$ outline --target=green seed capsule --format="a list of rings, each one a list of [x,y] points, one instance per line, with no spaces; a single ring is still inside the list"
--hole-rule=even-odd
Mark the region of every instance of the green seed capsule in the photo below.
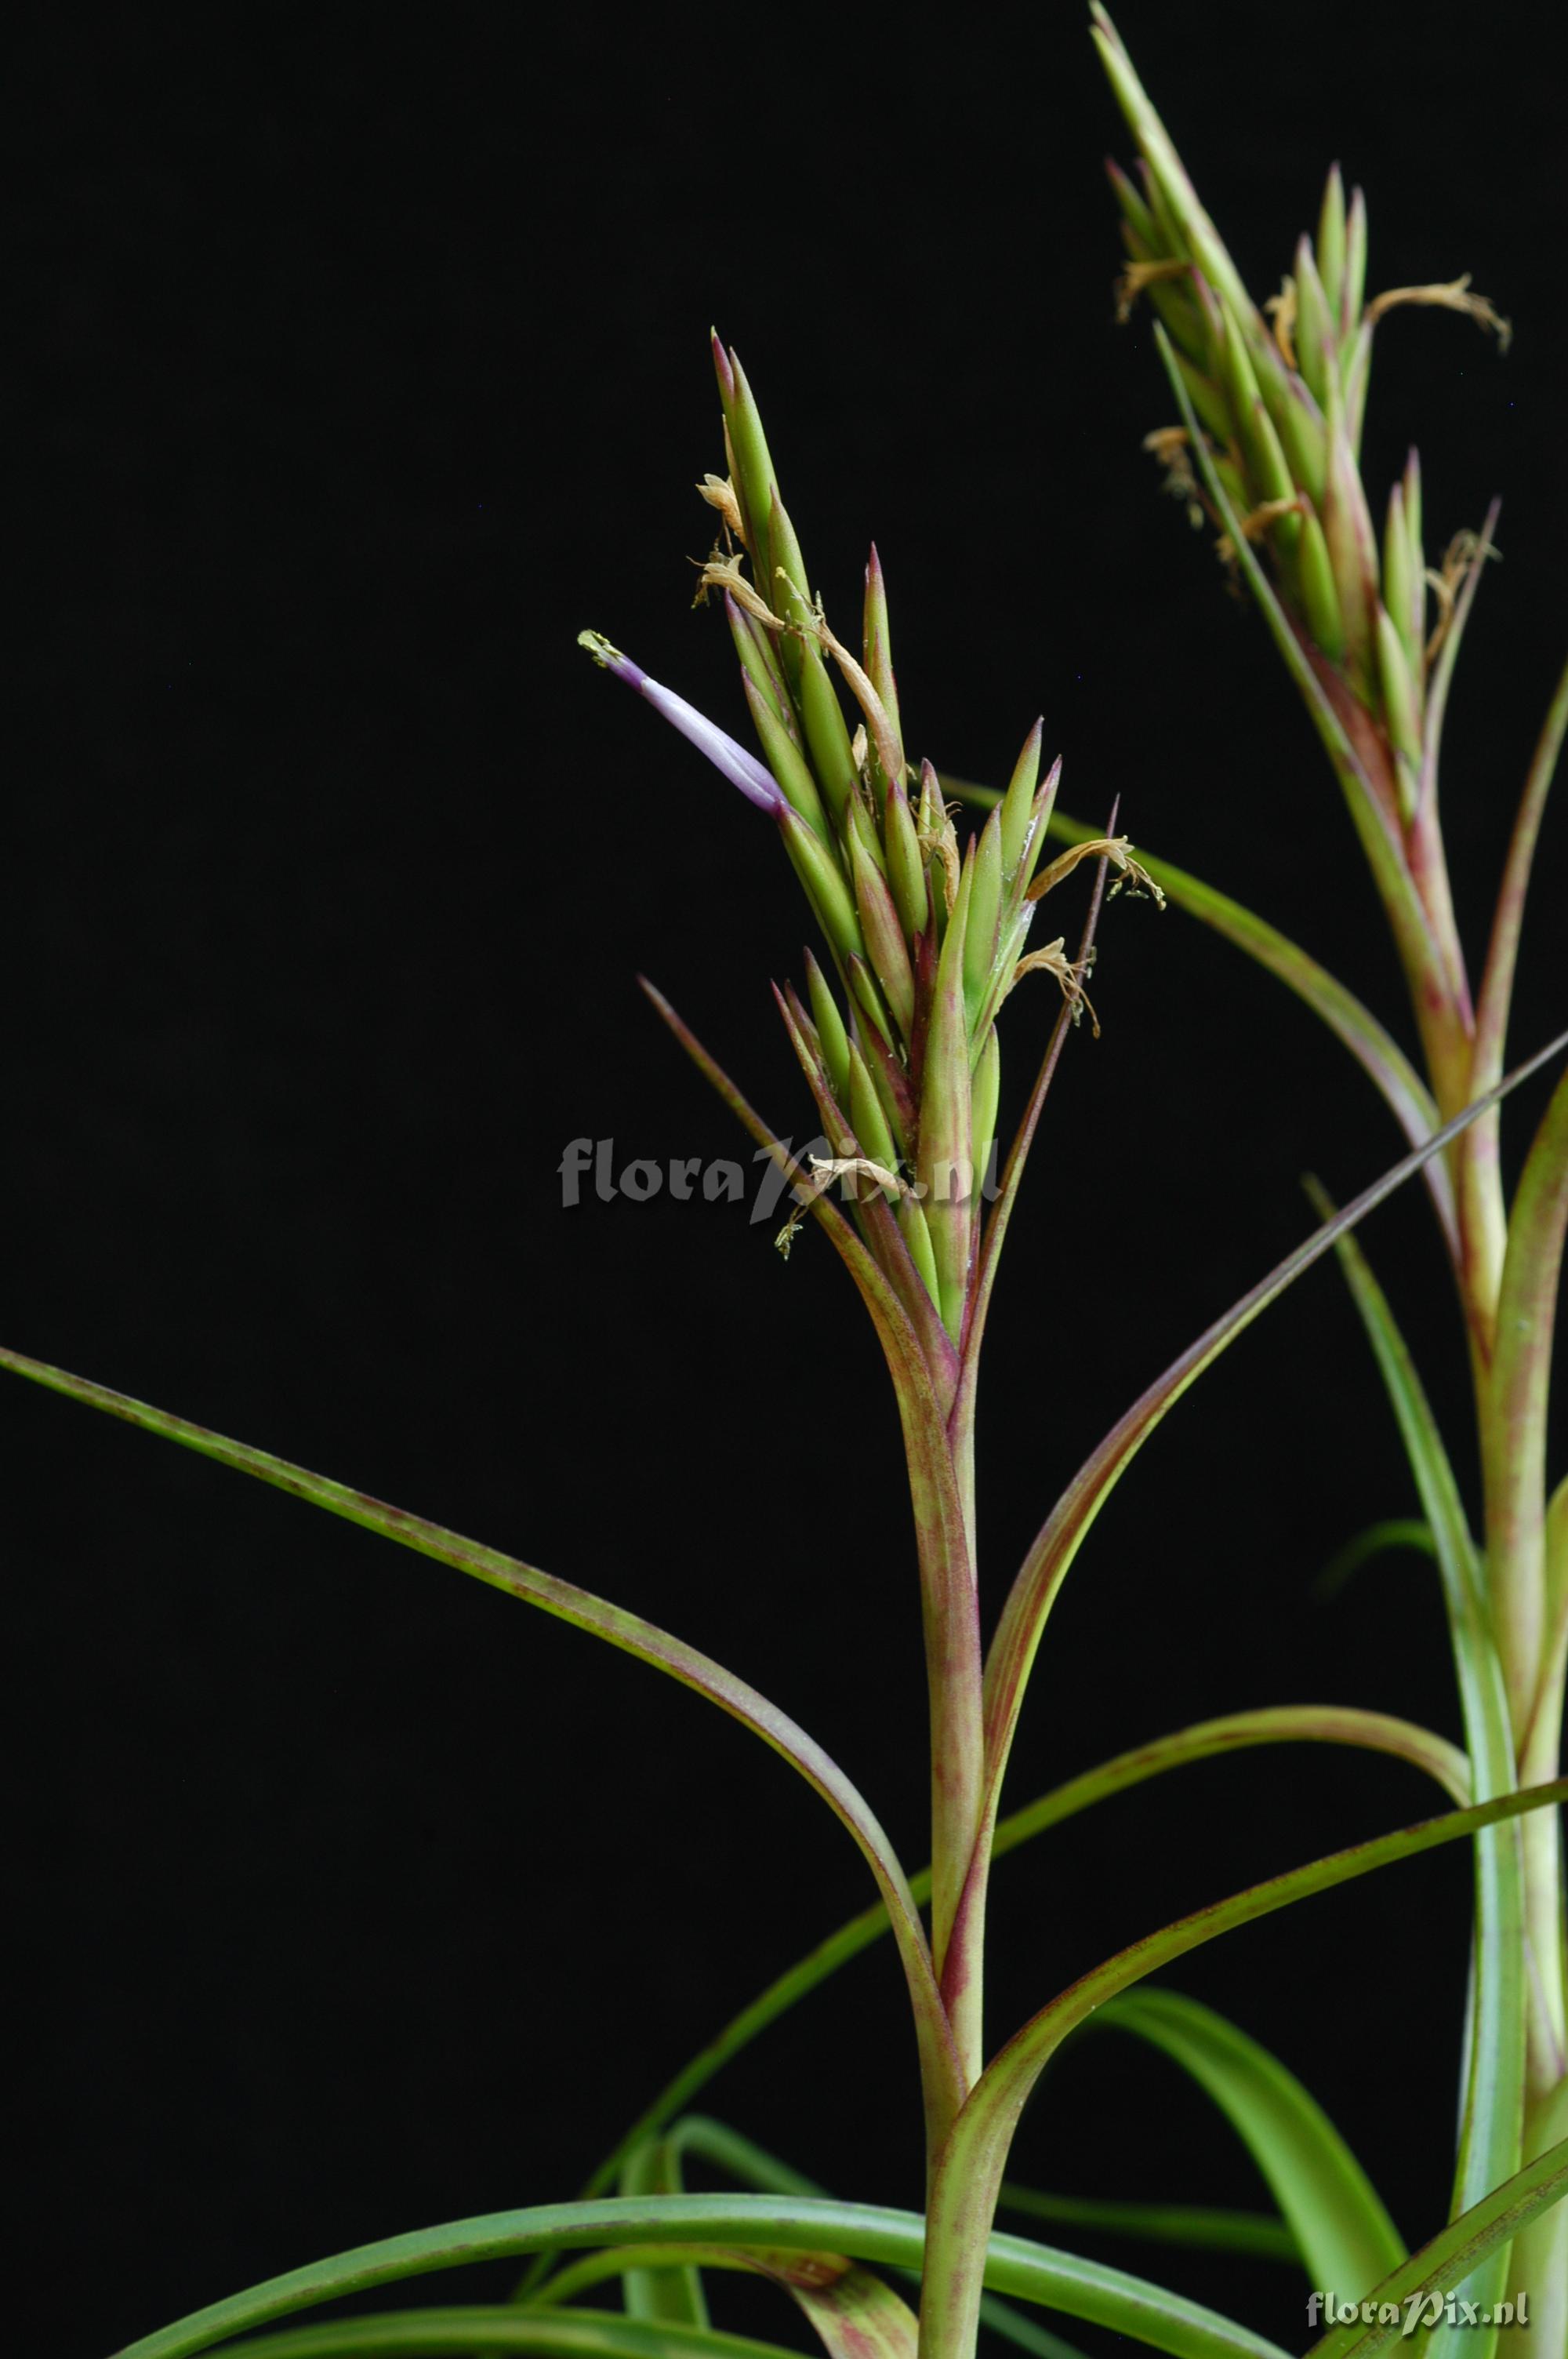
[[[733,643],[744,671],[790,735],[799,744],[798,732],[792,702],[772,644],[766,633],[726,592],[724,603]]]
[[[871,963],[903,1043],[912,1038],[914,998],[914,974],[900,916],[887,880],[862,844],[859,833],[850,834],[848,846],[861,931]]]
[[[1377,612],[1377,646],[1379,679],[1390,734],[1397,752],[1419,773],[1422,759],[1422,740],[1420,708],[1400,634],[1386,608],[1379,603]],[[1406,814],[1407,819],[1413,815],[1413,803]]]
[[[915,826],[903,787],[890,787],[885,795],[882,837],[889,880],[906,936],[910,940],[927,930],[930,923],[930,896]]]
[[[971,1080],[971,1120],[977,1190],[983,1184],[995,1139],[1000,1094],[1000,1040],[994,1023],[988,1030]]]
[[[778,823],[789,857],[802,881],[826,936],[840,960],[846,962],[865,951],[852,895],[835,857],[807,822],[787,804],[778,812]]]
[[[885,586],[877,549],[872,544],[865,576],[862,655],[863,668],[881,703],[898,749],[902,753],[902,734],[896,687],[891,656],[891,641]],[[897,779],[880,778],[881,785],[903,784],[902,761]],[[882,770],[872,745],[873,777]]]
[[[859,789],[849,734],[833,684],[814,645],[800,646],[798,674],[795,691],[807,753],[836,825],[842,825],[846,801]]]
[[[1297,564],[1297,575],[1307,627],[1314,645],[1330,662],[1337,664],[1343,660],[1346,644],[1345,625],[1335,581],[1334,571],[1323,528],[1314,510],[1304,513]]]
[[[806,954],[807,982],[813,1018],[834,1096],[842,1108],[846,1103],[849,1066],[849,1043],[846,1027],[826,976],[813,952],[807,948]]]
[[[1369,699],[1374,692],[1374,612],[1378,598],[1376,542],[1360,478],[1345,433],[1342,404],[1331,383],[1327,418],[1329,465],[1323,525],[1346,635],[1346,662],[1358,692]]]
[[[741,680],[766,765],[794,808],[825,843],[831,842],[830,827],[812,776],[800,749],[749,673],[743,672]]]
[[[1346,220],[1344,283],[1341,305],[1346,334],[1353,334],[1361,324],[1368,251],[1368,221],[1364,194],[1358,187],[1353,192]]]
[[[974,872],[965,938],[964,984],[968,1022],[972,1025],[988,994],[994,966],[1002,885],[1000,811],[999,807],[992,811],[980,836],[973,862]]]
[[[1329,377],[1337,371],[1337,342],[1326,293],[1321,280],[1309,240],[1301,238],[1295,255],[1294,281],[1297,303],[1293,337],[1301,376],[1321,409],[1326,403]]]
[[[759,585],[770,608],[795,628],[783,636],[780,647],[781,659],[787,681],[797,685],[804,649],[799,633],[809,629],[813,617],[804,558],[792,525],[774,487],[769,516],[770,571],[766,582]]]
[[[966,863],[939,961],[928,1028],[920,1103],[918,1178],[938,1277],[938,1305],[949,1336],[959,1341],[966,1309],[973,1229],[973,1152],[968,1024],[963,984],[964,946],[975,864],[972,853]]]
[[[934,1305],[940,1309],[940,1283],[929,1230],[920,1202],[911,1194],[900,1199],[897,1218],[911,1256]]]
[[[1328,174],[1320,214],[1316,250],[1320,276],[1336,329],[1344,328],[1343,300],[1345,283],[1346,245],[1346,212],[1343,180],[1336,162]]]
[[[1398,483],[1390,488],[1383,538],[1383,596],[1390,617],[1400,640],[1406,662],[1412,671],[1418,652],[1411,638],[1411,587],[1410,577],[1410,544],[1405,524],[1402,486]]]
[[[1324,421],[1304,383],[1294,375],[1290,381],[1280,423],[1281,436],[1290,471],[1297,486],[1305,492],[1315,506],[1321,507],[1326,481],[1327,450]]]
[[[1106,168],[1112,190],[1127,226],[1148,251],[1152,251],[1156,234],[1153,216],[1129,176],[1113,161],[1108,160]]]
[[[725,357],[715,340],[715,355],[736,492],[746,525],[758,587],[769,605],[773,603],[770,590],[772,571],[768,550],[768,521],[773,495],[774,473],[759,411],[739,360],[732,351]]]
[[[1036,791],[1043,739],[1043,719],[1036,722],[1026,739],[1001,804],[1000,842],[1002,872],[1008,881],[1013,877],[1029,834],[1029,823]]]
[[[849,1114],[862,1154],[889,1170],[896,1170],[901,1158],[865,1060],[852,1041],[849,1044]]]

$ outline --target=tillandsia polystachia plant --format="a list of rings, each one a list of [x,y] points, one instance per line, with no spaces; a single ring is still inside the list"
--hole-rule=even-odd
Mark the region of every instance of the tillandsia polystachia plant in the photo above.
[[[1479,556],[1439,581],[1439,645],[1424,647],[1413,473],[1379,589],[1355,524],[1352,418],[1365,391],[1354,213],[1318,240],[1336,373],[1294,422],[1310,461],[1313,417],[1328,452],[1318,474],[1275,470],[1262,377],[1276,363],[1289,399],[1313,297],[1287,296],[1269,344],[1104,24],[1106,49],[1152,168],[1132,224],[1140,281],[1188,331],[1185,445],[1238,562],[1265,600],[1337,759],[1411,968],[1432,1089],[1351,997],[1246,913],[1133,853],[1126,838],[1064,820],[1036,727],[980,832],[964,845],[935,770],[906,758],[881,571],[872,554],[859,652],[844,645],[816,600],[741,364],[716,342],[727,470],[705,485],[721,530],[703,586],[724,598],[760,759],[597,636],[589,651],[678,727],[780,832],[828,954],[779,1004],[829,1149],[802,1169],[657,994],[660,1013],[757,1140],[789,1170],[796,1204],[780,1243],[811,1221],[840,1255],[871,1315],[898,1396],[914,1505],[930,1699],[932,1867],[909,1879],[864,1799],[807,1734],[752,1688],[637,1615],[369,1496],[10,1351],[9,1367],[368,1527],[598,1635],[708,1697],[795,1765],[852,1835],[877,1882],[879,1901],[778,1980],[653,2103],[577,2201],[461,2222],[356,2249],[222,2302],[131,2346],[144,2359],[200,2351],[341,2295],[489,2256],[535,2256],[513,2303],[294,2325],[243,2346],[269,2359],[402,2349],[620,2354],[620,2359],[759,2359],[770,2349],[708,2326],[702,2271],[742,2267],[789,2291],[838,2359],[879,2353],[968,2359],[979,2323],[1051,2359],[1069,2352],[1015,2306],[1032,2302],[1181,2354],[1278,2356],[1277,2345],[1152,2283],[992,2229],[1013,2127],[1046,2062],[1091,2013],[1165,2049],[1213,2095],[1260,2164],[1281,2217],[1249,2225],[1297,2253],[1313,2281],[1370,2307],[1314,2345],[1336,2359],[1385,2347],[1434,2288],[1496,2284],[1512,2237],[1530,2251],[1537,2319],[1552,2299],[1546,2223],[1568,2180],[1551,1988],[1542,1981],[1555,1762],[1534,1749],[1542,1698],[1561,1703],[1562,1491],[1551,1514],[1559,1552],[1548,1574],[1541,1473],[1546,1354],[1563,1222],[1563,1084],[1505,1221],[1491,1117],[1504,1083],[1501,1035],[1525,873],[1553,745],[1542,751],[1506,891],[1492,995],[1469,1011],[1443,880],[1435,808],[1435,731]],[[1248,1293],[1142,1394],[1067,1484],[1026,1555],[987,1648],[975,1583],[974,1422],[979,1357],[1000,1252],[1047,1092],[1087,994],[1103,893],[1128,886],[1198,907],[1312,998],[1379,1079],[1411,1136],[1411,1153]],[[1165,1410],[1293,1278],[1335,1246],[1346,1256],[1407,1435],[1454,1619],[1466,1723],[1464,1753],[1417,1724],[1348,1707],[1260,1710],[1201,1723],[1099,1766],[1003,1818],[1000,1790],[1027,1682],[1054,1599],[1099,1506]],[[1480,1901],[1466,2120],[1454,2220],[1410,2256],[1346,2143],[1296,2081],[1234,2025],[1144,1979],[1212,1938],[1381,1865],[1477,1835]],[[1336,1743],[1393,1755],[1428,1772],[1455,1807],[1421,1824],[1280,1875],[1147,1935],[1054,1996],[998,2047],[983,2023],[985,1900],[991,1860],[1118,1789],[1217,1751],[1274,1742]],[[928,2171],[926,2217],[826,2197],[742,2136],[688,2110],[718,2067],[849,1955],[892,1930],[915,2027]],[[1488,1460],[1485,1578],[1417,1383],[1348,1233],[1415,1170],[1426,1171],[1465,1289]],[[981,1186],[999,1118],[998,1015],[1032,970],[1054,978],[1062,1001],[993,1197]],[[1078,942],[1026,946],[1035,901],[1080,866],[1095,880]],[[683,2192],[684,2158],[705,2158],[752,2192],[728,2198]],[[920,2277],[919,2316],[873,2266]],[[623,2308],[581,2307],[577,2296],[619,2278]],[[1301,553],[1319,521],[1328,572]],[[1043,853],[1051,829],[1073,840],[1054,862]],[[860,716],[851,734],[833,674]]]

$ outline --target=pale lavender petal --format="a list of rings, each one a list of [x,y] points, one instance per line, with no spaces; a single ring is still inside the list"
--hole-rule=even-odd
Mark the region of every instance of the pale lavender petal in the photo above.
[[[648,677],[642,669],[596,633],[583,632],[579,639],[599,664],[648,701],[758,808],[776,813],[785,799],[769,769],[682,698]]]

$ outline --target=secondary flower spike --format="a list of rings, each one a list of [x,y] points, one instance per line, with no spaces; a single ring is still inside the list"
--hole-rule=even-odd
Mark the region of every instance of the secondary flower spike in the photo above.
[[[785,799],[772,772],[685,700],[648,677],[643,669],[595,631],[579,633],[578,643],[604,669],[641,696],[708,757],[716,768],[757,807],[776,815]]]

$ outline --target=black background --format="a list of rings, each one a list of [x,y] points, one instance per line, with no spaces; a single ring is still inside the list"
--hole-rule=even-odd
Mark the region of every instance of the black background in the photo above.
[[[932,16],[575,11],[546,23],[492,4],[423,14],[273,6],[37,15],[12,77],[11,703],[4,842],[6,1340],[485,1538],[650,1614],[752,1677],[839,1755],[914,1864],[924,1855],[924,1701],[895,1425],[873,1343],[820,1239],[783,1265],[739,1207],[559,1201],[566,1142],[612,1136],[616,1159],[750,1154],[633,987],[651,972],[784,1132],[806,1114],[766,985],[800,967],[801,907],[766,823],[572,646],[591,624],[743,734],[722,624],[687,609],[711,522],[689,487],[721,459],[705,334],[713,320],[747,362],[812,572],[847,637],[870,536],[887,566],[905,726],[915,751],[995,777],[1041,710],[1071,811],[1104,814],[1282,923],[1407,1032],[1400,985],[1329,771],[1262,636],[1137,448],[1171,414],[1144,320],[1112,325],[1116,234],[1099,158],[1128,147],[1074,5]],[[275,2269],[416,2223],[569,2194],[650,2091],[766,1978],[870,1894],[854,1850],[779,1761],[680,1690],[501,1597],[132,1431],[18,1385],[0,1397],[23,1841],[25,2282],[49,2289],[49,2348],[84,2358]],[[1501,545],[1461,666],[1445,778],[1456,896],[1474,955],[1562,638],[1562,125],[1519,6],[1125,5],[1121,27],[1250,284],[1274,287],[1336,152],[1369,193],[1373,288],[1471,271],[1518,324],[1506,361],[1463,320],[1406,312],[1380,332],[1367,456],[1375,486],[1422,440],[1432,551],[1502,493]],[[1116,903],[1102,934],[1099,1042],[1074,1038],[1011,1244],[983,1388],[982,1550],[988,1610],[1058,1486],[1134,1391],[1308,1227],[1299,1173],[1348,1194],[1399,1149],[1371,1089],[1295,1003],[1178,913]],[[1346,1700],[1457,1727],[1434,1582],[1418,1559],[1387,1559],[1326,1607],[1313,1577],[1363,1523],[1414,1506],[1377,1385],[1334,1272],[1318,1271],[1171,1418],[1102,1519],[1054,1619],[1018,1745],[1010,1799],[1186,1720],[1269,1701]],[[1331,2106],[1415,2240],[1446,2202],[1468,1866],[1456,1849],[1230,1938],[1171,1976],[1274,2045]],[[998,1872],[993,1971],[997,2035],[1094,1959],[1187,1907],[1430,1808],[1431,1791],[1389,1763],[1295,1748],[1196,1768],[1074,1824]],[[875,1951],[775,2030],[709,2093],[712,2108],[848,2196],[918,2201],[914,2057],[892,1956]],[[1068,2056],[1024,2125],[1017,2172],[1062,2191],[1261,2201],[1247,2158],[1166,2063],[1109,2038]],[[1428,1212],[1415,1190],[1368,1231],[1470,1482],[1462,1342]],[[1292,2275],[1104,2244],[1093,2247],[1303,2343]],[[1512,1042],[1521,1054],[1562,1020],[1562,815],[1545,842]],[[1010,1103],[1052,1014],[1044,982],[1008,1010]],[[790,2337],[791,2320],[724,2294],[720,2313]],[[1542,1089],[1510,1118],[1515,1165]]]

